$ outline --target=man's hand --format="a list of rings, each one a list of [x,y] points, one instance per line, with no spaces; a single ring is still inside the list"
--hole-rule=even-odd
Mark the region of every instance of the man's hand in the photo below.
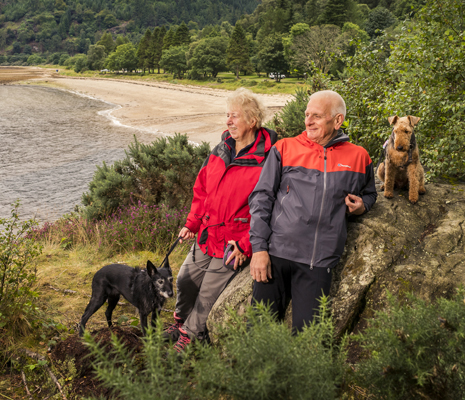
[[[362,215],[365,211],[365,207],[362,198],[359,197],[355,195],[349,193],[345,198],[345,204],[347,205],[349,214],[358,215]]]
[[[239,249],[239,247],[237,246],[235,241],[231,240],[227,243],[234,245],[234,249],[233,251],[226,261],[226,264],[230,264],[231,260],[235,258],[234,269],[235,270],[237,270],[238,266],[242,265],[247,258]]]
[[[195,234],[186,227],[183,227],[180,232],[179,231],[178,237],[181,237],[180,243],[182,243],[184,239],[185,240],[194,238]]]
[[[262,282],[267,283],[268,279],[272,279],[271,270],[271,263],[269,255],[267,251],[259,251],[261,252],[254,253],[251,260],[250,269],[251,275],[253,279],[257,282]]]

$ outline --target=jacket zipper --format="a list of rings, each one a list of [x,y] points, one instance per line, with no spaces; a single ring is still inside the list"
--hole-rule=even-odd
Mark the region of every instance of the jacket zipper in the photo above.
[[[323,213],[324,204],[326,191],[326,170],[327,165],[326,148],[324,148],[324,181],[322,199],[319,217],[316,229],[315,234],[314,244],[312,257],[310,265],[310,269],[312,270],[314,266],[314,262],[317,243],[319,228],[319,227]]]
[[[284,195],[281,201],[281,208],[283,203],[283,202],[286,197],[288,196],[290,189],[289,184],[287,187],[287,191],[285,197]],[[275,221],[275,224],[279,218],[282,214],[284,210],[283,207],[281,212],[277,217]]]

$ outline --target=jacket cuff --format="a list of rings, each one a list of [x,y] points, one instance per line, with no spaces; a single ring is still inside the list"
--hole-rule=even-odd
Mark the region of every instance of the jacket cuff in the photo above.
[[[268,244],[267,242],[262,242],[260,243],[252,244],[252,253],[258,253],[256,252],[267,251],[267,253],[269,249]]]

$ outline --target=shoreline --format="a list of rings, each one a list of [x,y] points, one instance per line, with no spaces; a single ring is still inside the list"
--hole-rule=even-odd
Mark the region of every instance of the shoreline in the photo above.
[[[226,110],[226,99],[232,91],[161,82],[137,81],[109,78],[65,77],[59,76],[54,70],[35,67],[8,67],[0,69],[0,83],[3,76],[19,77],[24,76],[23,80],[6,79],[6,84],[37,84],[66,90],[79,95],[84,95],[116,106],[112,109],[106,110],[101,114],[110,119],[114,124],[160,135],[172,135],[176,133],[186,133],[191,141],[198,143],[205,141],[212,146],[217,144],[223,131],[226,130],[225,118]],[[270,119],[293,97],[288,95],[257,94],[267,109],[266,121]]]

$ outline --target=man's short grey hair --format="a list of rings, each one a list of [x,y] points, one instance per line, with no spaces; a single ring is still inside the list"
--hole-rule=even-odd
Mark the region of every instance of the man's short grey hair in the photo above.
[[[256,121],[255,128],[257,129],[261,128],[264,119],[266,114],[266,110],[259,98],[251,91],[242,87],[234,91],[231,96],[227,97],[227,106],[229,110],[232,107],[239,107],[243,111],[245,115],[246,121],[250,123],[254,118]]]
[[[316,92],[311,95],[309,101],[313,98],[323,98],[331,102],[331,116],[333,117],[337,114],[342,114],[345,119],[346,113],[346,106],[345,102],[341,96],[337,92],[330,90],[325,90]]]

